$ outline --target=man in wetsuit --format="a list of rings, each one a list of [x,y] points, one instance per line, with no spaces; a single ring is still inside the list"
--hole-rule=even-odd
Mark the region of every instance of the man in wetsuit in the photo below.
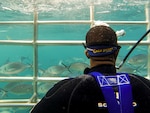
[[[86,37],[86,49],[85,53],[87,57],[90,61],[90,68],[86,68],[83,75],[75,78],[71,78],[63,80],[54,85],[54,87],[50,89],[37,105],[35,105],[31,111],[31,113],[150,113],[150,81],[140,76],[135,75],[131,74],[123,73],[120,74],[116,73],[115,63],[120,47],[117,42],[117,38],[116,34],[113,29],[108,26],[102,25],[93,27],[87,32]]]

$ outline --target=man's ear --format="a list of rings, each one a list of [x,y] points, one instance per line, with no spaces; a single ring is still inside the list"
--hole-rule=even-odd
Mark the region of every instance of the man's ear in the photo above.
[[[115,50],[115,60],[117,57],[119,52],[119,48],[116,52]]]
[[[90,56],[87,50],[85,50],[85,55],[88,57],[86,58],[90,58]]]

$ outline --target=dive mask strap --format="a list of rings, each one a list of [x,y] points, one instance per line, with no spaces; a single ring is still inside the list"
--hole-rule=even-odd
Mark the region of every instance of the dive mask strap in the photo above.
[[[120,49],[120,46],[87,46],[86,48],[89,55],[93,57],[102,56],[104,56],[109,55],[113,53],[119,49]]]

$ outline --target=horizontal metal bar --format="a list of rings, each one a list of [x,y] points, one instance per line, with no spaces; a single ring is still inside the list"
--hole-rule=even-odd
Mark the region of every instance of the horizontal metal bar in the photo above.
[[[93,21],[87,20],[75,20],[77,21],[71,20],[66,20],[64,21],[37,21],[38,24],[89,24]]]
[[[69,78],[67,77],[39,77],[38,76],[37,81],[45,81],[58,80],[58,81],[61,80]]]
[[[150,22],[148,21],[102,21],[109,24],[148,24]]]
[[[35,105],[37,103],[0,103],[0,107],[31,107]]]
[[[0,40],[0,44],[2,45],[3,44],[11,44],[11,45],[15,44],[16,46],[16,44],[23,45],[32,45],[33,43],[32,39],[31,41],[21,40]]]
[[[0,104],[2,104],[5,103],[3,104],[8,103],[34,103],[29,101],[31,101],[30,97],[29,99],[4,99],[6,100],[0,99]],[[37,103],[38,102],[42,99],[37,99]]]
[[[35,22],[31,21],[0,21],[0,24],[33,24]]]
[[[34,77],[0,77],[0,81],[5,81],[3,82],[10,81],[23,81],[21,80],[26,81],[33,81],[34,79]],[[62,80],[67,78],[69,77],[37,77],[38,78],[35,80],[39,81],[46,81],[57,80],[55,81]]]
[[[3,45],[4,43],[4,45],[8,44],[13,45],[30,45],[34,44],[34,43],[38,45],[81,45],[86,42],[83,40],[64,40],[66,41],[62,40],[40,40],[36,41],[33,43],[33,41],[18,40],[0,40],[0,44]],[[124,45],[131,45],[136,43],[138,41],[118,41],[119,44]],[[149,45],[150,43],[149,41],[142,41],[141,40],[140,45]]]
[[[39,39],[36,43],[39,45],[81,45],[86,42],[84,40],[80,40],[76,41],[78,40],[72,41],[74,40],[67,41],[69,40],[65,41],[54,41],[56,40],[51,41],[47,40],[48,41],[44,40],[46,41],[41,40],[41,42]],[[118,41],[118,44],[125,45],[130,45],[131,43],[131,45],[136,43],[138,41]],[[149,41],[142,41],[141,40],[140,45],[149,45],[150,43]]]
[[[66,45],[75,44],[76,45],[80,45],[86,41],[84,41],[80,40],[82,41],[74,40],[65,40],[67,41],[61,40],[39,40],[34,42],[31,40],[32,41],[20,40],[0,40],[0,44],[11,44],[11,45],[15,44],[16,46],[16,44],[23,45],[32,45],[34,43],[40,45],[50,45],[51,43],[51,45],[55,44]]]
[[[80,20],[75,21],[67,20],[65,21],[37,21],[37,23],[42,24],[92,24],[90,23],[94,21]],[[109,24],[148,24],[148,21],[102,21]]]
[[[27,103],[31,100],[29,99],[12,99],[2,100],[1,98],[0,103],[0,104],[9,103]]]
[[[58,21],[60,20],[56,21],[42,21],[38,20],[37,23],[38,24],[92,24],[90,23],[94,21],[88,20],[79,20],[73,21],[75,20],[70,20]],[[102,21],[107,23],[110,24],[147,24],[150,22],[148,21]],[[34,21],[0,21],[0,24],[34,24]]]
[[[0,77],[0,81],[5,82],[10,81],[8,82],[13,81],[28,81],[33,82],[34,78],[32,77]],[[36,81],[40,81],[38,82],[45,81],[59,81],[64,79],[68,79],[70,77],[37,77]]]
[[[33,77],[9,77],[11,76],[7,77],[6,76],[4,77],[0,77],[0,81],[6,81],[4,82],[9,81],[15,81],[13,80],[18,81],[22,80],[27,81],[33,81]]]
[[[50,40],[52,41],[48,40],[39,40],[35,42],[39,45],[81,45],[86,42],[83,40]]]
[[[30,99],[9,99],[5,100],[7,99],[3,100],[1,98],[0,103],[0,107],[32,107],[36,104],[38,104],[36,103],[38,102],[42,99],[37,99],[37,101],[37,102],[35,102],[30,102]]]
[[[0,107],[31,107],[35,105],[37,103],[32,103],[31,104],[30,99],[8,99],[6,100],[0,100]],[[38,99],[38,101],[39,101],[39,100]]]
[[[138,42],[136,41],[118,41],[118,44],[123,45],[133,45]],[[148,41],[142,41],[138,44],[141,45],[150,45],[150,41],[146,40]]]

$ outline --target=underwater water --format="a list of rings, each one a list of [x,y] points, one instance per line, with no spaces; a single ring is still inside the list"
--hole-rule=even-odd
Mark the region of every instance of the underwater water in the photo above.
[[[28,113],[32,107],[35,103],[34,99],[32,100],[33,93],[37,91],[36,99],[41,99],[49,88],[59,81],[63,77],[73,77],[80,76],[85,68],[89,66],[89,60],[85,57],[84,52],[84,48],[81,43],[72,44],[72,41],[84,41],[85,36],[91,25],[90,20],[90,6],[93,5],[94,9],[93,16],[94,14],[94,21],[106,21],[114,30],[118,31],[123,29],[126,35],[118,37],[118,42],[125,41],[138,41],[143,35],[147,30],[147,24],[143,22],[145,22],[147,18],[145,11],[146,8],[150,8],[150,5],[147,5],[150,0],[79,0],[56,0],[52,1],[48,0],[6,0],[4,1],[0,0],[0,70],[0,113]],[[118,72],[124,72],[133,73],[141,76],[148,77],[148,58],[149,54],[148,45],[144,44],[139,44],[129,56],[126,61],[123,65]],[[117,60],[116,65],[119,65],[126,55],[130,50],[134,44],[119,44],[122,46]],[[117,22],[121,21],[138,22],[133,24],[116,23],[112,23],[113,21]],[[40,78],[44,77],[46,79],[39,79],[37,82],[32,79],[36,76]],[[21,102],[21,104],[11,105],[15,101]],[[28,100],[31,105],[27,105],[23,100]],[[2,105],[7,102],[10,107]],[[147,40],[148,37],[144,37],[143,41]],[[65,43],[66,41],[71,41],[71,43]],[[83,23],[82,21],[88,21],[87,23]],[[58,43],[60,41],[65,42],[63,43]],[[36,13],[38,15],[35,20]],[[79,22],[72,23],[77,20]],[[47,43],[39,43],[43,41]],[[54,79],[59,77],[60,79]],[[34,39],[35,43],[32,42]],[[59,23],[54,23],[57,21]],[[54,40],[56,43],[53,43]]]

